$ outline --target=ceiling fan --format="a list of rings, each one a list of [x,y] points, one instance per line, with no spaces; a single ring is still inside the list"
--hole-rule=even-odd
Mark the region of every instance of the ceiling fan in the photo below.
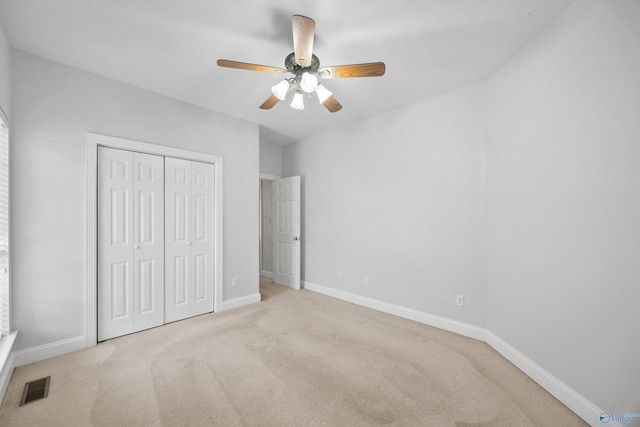
[[[332,92],[319,82],[318,77],[323,79],[338,78],[367,77],[375,77],[385,75],[385,64],[381,62],[321,67],[318,57],[312,53],[314,39],[315,23],[312,19],[301,15],[292,15],[292,26],[294,51],[285,58],[285,68],[275,67],[221,59],[217,60],[217,65],[223,67],[265,72],[280,73],[290,73],[294,76],[286,78],[271,88],[272,94],[259,108],[264,109],[271,109],[280,101],[284,100],[289,92],[295,92],[290,106],[297,110],[304,111],[304,94],[315,93],[320,103],[326,107],[332,113],[340,110],[342,106],[333,96]]]

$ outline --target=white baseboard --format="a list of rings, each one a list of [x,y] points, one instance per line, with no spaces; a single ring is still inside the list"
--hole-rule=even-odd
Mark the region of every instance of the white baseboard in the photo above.
[[[306,281],[303,281],[303,288],[352,303],[411,320],[468,337],[484,341],[523,372],[589,424],[593,426],[601,425],[599,416],[604,412],[591,402],[538,365],[488,329],[411,309],[343,291]],[[606,425],[622,427],[620,423],[612,421]]]
[[[260,275],[260,276],[265,277],[271,279],[273,278],[273,272],[264,270],[261,270]]]
[[[0,373],[0,404],[3,400],[14,369],[17,367],[80,350],[86,348],[86,336],[80,336],[52,343],[10,353]]]
[[[487,329],[484,341],[523,372],[575,413],[592,426],[601,425],[600,416],[604,411],[599,408],[570,387],[551,374],[508,343]],[[610,421],[606,425],[622,427],[622,425],[614,421]]]
[[[484,328],[461,322],[435,315],[369,298],[305,281],[304,280],[303,285],[305,289],[309,290],[333,297],[349,302],[407,319],[415,321],[472,338],[484,341],[486,329]]]
[[[260,302],[261,301],[261,297],[260,293],[255,293],[255,294],[223,301],[222,308],[222,312],[229,310]]]
[[[14,359],[13,361],[14,367],[18,367],[65,354],[80,350],[87,348],[86,338],[84,335],[39,346],[17,351],[12,354]]]

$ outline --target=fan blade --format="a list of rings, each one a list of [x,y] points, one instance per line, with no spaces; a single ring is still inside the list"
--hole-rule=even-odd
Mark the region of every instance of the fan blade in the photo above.
[[[311,19],[307,17],[299,15],[292,15],[292,25],[295,59],[296,64],[302,67],[308,67],[311,65],[313,44],[314,40],[315,22]]]
[[[342,105],[332,96],[326,100],[323,104],[329,111],[333,113],[338,111],[342,109]]]
[[[258,108],[263,109],[270,109],[274,107],[280,100],[274,95],[272,95]]]
[[[375,77],[384,75],[386,67],[384,63],[380,62],[375,62],[373,63],[355,64],[323,67],[318,70],[318,74],[323,78],[341,78],[364,77]]]
[[[282,68],[262,65],[242,62],[228,60],[222,59],[217,60],[217,65],[221,67],[240,69],[263,72],[286,73],[287,69]]]

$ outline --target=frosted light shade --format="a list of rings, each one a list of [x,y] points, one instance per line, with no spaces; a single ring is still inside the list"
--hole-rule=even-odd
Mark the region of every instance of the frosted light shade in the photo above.
[[[316,76],[305,71],[302,75],[300,82],[300,87],[303,91],[307,93],[311,93],[315,90],[318,85],[318,80]]]
[[[275,96],[280,100],[284,100],[289,89],[290,83],[286,80],[284,80],[271,87],[272,92],[274,96]]]
[[[319,102],[322,104],[328,99],[332,96],[332,92],[330,91],[325,87],[321,84],[318,84],[318,85],[315,92],[318,97]]]
[[[290,107],[300,111],[304,110],[303,94],[300,92],[296,92],[290,105]]]

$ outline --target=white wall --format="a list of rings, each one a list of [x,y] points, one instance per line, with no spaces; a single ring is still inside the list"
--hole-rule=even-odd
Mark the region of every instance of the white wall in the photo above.
[[[636,0],[578,0],[544,32],[508,62],[488,82],[488,328],[592,402],[611,413],[640,412],[640,178],[640,2]]]
[[[303,175],[303,278],[309,282],[481,326],[514,348],[539,377],[549,375],[571,404],[597,424],[597,408],[613,413],[640,413],[640,321],[637,314],[640,297],[640,104],[640,1],[578,0],[540,35],[505,64],[484,84],[477,84],[285,147],[283,153],[283,175]],[[456,293],[465,294],[467,305],[463,310],[452,305]],[[372,284],[363,287],[362,276],[369,275]],[[336,271],[343,271],[343,281],[336,279]]]
[[[12,50],[13,88],[12,110],[13,154],[12,184],[13,196],[13,291],[14,327],[21,330],[16,347],[20,350],[84,335],[85,324],[85,244],[86,178],[85,132],[91,132],[222,156],[224,160],[224,300],[256,294],[258,290],[258,182],[259,154],[257,125],[136,88],[18,51]],[[231,287],[231,277],[239,277],[239,287]]]
[[[260,173],[270,175],[281,176],[282,172],[282,146],[274,143],[263,140],[261,137],[259,146],[260,148]],[[264,132],[262,129],[260,133],[261,136]]]
[[[10,47],[6,36],[4,30],[2,22],[0,20],[0,107],[9,120],[11,117],[10,113],[11,95],[11,68]]]
[[[302,175],[302,276],[305,281],[417,310],[481,326],[485,326],[485,269],[484,236],[485,232],[484,201],[485,151],[484,84],[477,84],[283,147],[283,176]],[[455,294],[464,294],[466,304],[463,309],[455,305]],[[369,277],[369,285],[363,285],[364,275]],[[342,272],[342,281],[337,278],[337,272]]]

